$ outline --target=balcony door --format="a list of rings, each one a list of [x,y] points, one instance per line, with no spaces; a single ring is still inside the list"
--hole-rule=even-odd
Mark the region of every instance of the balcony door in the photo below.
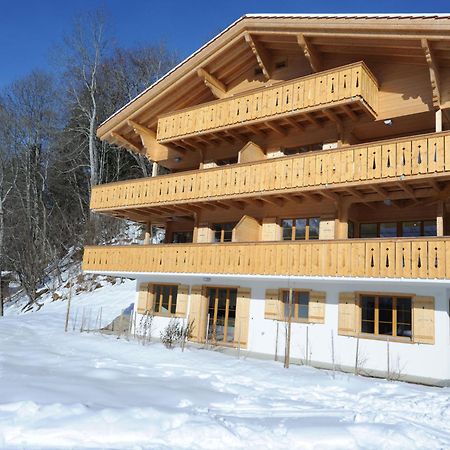
[[[220,344],[231,343],[234,337],[236,313],[237,293],[237,289],[231,288],[226,288],[212,287],[207,289],[208,307],[208,326],[207,335],[208,341]]]

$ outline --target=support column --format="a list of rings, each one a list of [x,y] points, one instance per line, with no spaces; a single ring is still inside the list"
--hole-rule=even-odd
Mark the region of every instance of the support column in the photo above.
[[[148,245],[151,243],[152,233],[152,226],[151,222],[147,222],[145,225],[145,226],[144,245]]]
[[[157,162],[153,162],[152,167],[152,177],[154,177],[158,175],[158,164]]]
[[[442,132],[443,127],[442,122],[442,111],[441,109],[437,109],[435,113],[435,131],[438,132]]]
[[[437,204],[436,223],[436,232],[437,236],[444,236],[444,219],[445,209],[444,202],[440,200]]]
[[[348,239],[348,229],[349,209],[350,205],[348,203],[344,203],[340,202],[337,209],[336,227],[336,231],[335,238],[338,239]]]

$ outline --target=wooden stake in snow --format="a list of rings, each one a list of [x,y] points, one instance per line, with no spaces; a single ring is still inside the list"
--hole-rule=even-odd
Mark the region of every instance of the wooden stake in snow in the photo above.
[[[309,357],[309,330],[307,325],[306,327],[306,351],[305,353],[306,365],[308,365]]]
[[[289,302],[288,315],[287,332],[285,350],[285,359],[284,366],[285,368],[289,368],[290,362],[290,354],[291,334],[292,314],[293,292],[293,288],[289,288]]]
[[[331,349],[332,363],[333,379],[335,376],[335,356],[334,343],[334,339],[333,330],[331,330]]]
[[[279,327],[279,323],[277,320],[276,327],[276,332],[275,353],[274,360],[277,361],[278,359],[278,345]]]
[[[390,377],[390,355],[389,340],[389,336],[387,339],[387,378],[389,381]]]
[[[356,347],[355,364],[354,371],[355,375],[358,374],[358,368],[359,350],[359,336],[357,336]]]
[[[206,348],[208,348],[209,340],[209,328],[210,318],[210,314],[207,315],[206,333],[206,338],[205,342],[206,344]]]
[[[237,354],[239,360],[240,358],[240,350],[241,334],[241,325],[239,322],[238,333],[238,352]]]
[[[70,279],[69,286],[69,296],[67,306],[66,316],[65,325],[65,332],[69,331],[68,330],[69,318],[70,314],[70,310],[72,293],[72,282]]]

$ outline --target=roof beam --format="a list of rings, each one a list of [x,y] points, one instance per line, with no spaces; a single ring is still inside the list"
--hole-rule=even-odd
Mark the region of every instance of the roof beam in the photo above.
[[[118,133],[113,131],[110,136],[122,146],[128,149],[138,153],[143,153],[143,149],[138,147],[132,142]]]
[[[268,121],[263,123],[272,130],[279,134],[283,136],[287,134],[285,129],[280,126],[275,124],[275,123]]]
[[[322,69],[320,58],[318,53],[311,44],[308,39],[304,34],[299,34],[297,37],[297,41],[299,45],[303,51],[305,57],[308,61],[310,65],[313,72],[318,72]]]
[[[245,41],[247,42],[256,58],[258,64],[264,75],[266,79],[271,79],[271,72],[270,67],[271,69],[270,59],[267,50],[260,44],[253,39],[251,35],[247,32],[244,36],[245,36]]]
[[[431,44],[429,40],[424,37],[421,41],[421,45],[424,51],[426,60],[428,65],[431,84],[433,101],[433,106],[438,107],[442,106],[441,105],[440,80],[439,70],[436,59]]]
[[[197,75],[203,80],[205,84],[211,91],[214,96],[219,99],[226,97],[227,90],[226,85],[215,77],[202,68],[197,69]]]

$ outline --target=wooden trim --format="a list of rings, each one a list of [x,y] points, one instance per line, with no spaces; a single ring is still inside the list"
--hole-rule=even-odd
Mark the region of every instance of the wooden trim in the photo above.
[[[83,261],[83,270],[101,272],[134,272],[157,273],[169,272],[186,273],[205,273],[310,276],[329,276],[422,279],[450,279],[450,238],[431,237],[421,238],[367,239],[262,242],[211,244],[176,244],[109,246],[85,246]]]
[[[327,151],[317,151],[299,155],[268,159],[261,161],[179,173],[142,179],[111,183],[93,187],[90,206],[92,210],[103,211],[134,207],[153,207],[179,203],[185,205],[189,203],[232,199],[294,193],[305,195],[311,192],[331,191],[333,189],[352,189],[389,183],[406,190],[404,195],[417,198],[417,192],[408,188],[406,183],[416,180],[430,179],[436,182],[440,179],[447,180],[450,175],[450,132],[444,132],[415,136],[341,148]],[[438,159],[424,157],[418,162],[418,149],[426,154],[437,151]],[[396,164],[388,164],[381,156],[388,151],[392,152],[392,157]],[[334,167],[338,169],[334,171],[315,171],[316,167]],[[438,195],[438,200],[448,194],[444,188]],[[286,178],[280,183],[277,174],[286,174]],[[378,194],[364,194],[366,199],[375,196],[379,198]],[[222,183],[229,177],[235,183]],[[374,170],[372,159],[377,163]]]

